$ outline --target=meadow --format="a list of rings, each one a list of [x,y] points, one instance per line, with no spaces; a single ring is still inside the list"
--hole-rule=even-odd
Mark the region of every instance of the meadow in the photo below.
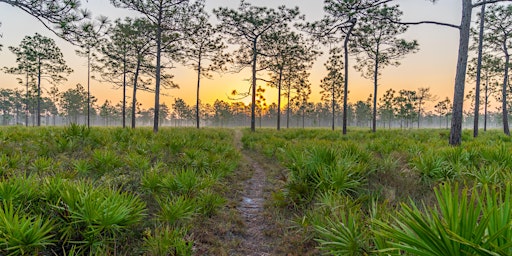
[[[209,218],[225,205],[223,183],[237,166],[240,156],[233,146],[233,130],[221,130],[163,129],[156,135],[150,129],[90,128],[83,126],[73,125],[68,127],[36,128],[12,127],[0,129],[0,170],[2,177],[0,184],[0,255],[192,255],[194,245],[192,228],[202,218]]]
[[[387,130],[374,133],[364,130],[352,131],[346,136],[326,130],[297,130],[278,131],[260,130],[254,133],[247,132],[243,140],[244,146],[280,163],[284,168],[275,170],[271,176],[274,181],[274,191],[272,197],[272,208],[292,226],[288,230],[289,241],[302,250],[302,254],[353,255],[512,255],[512,222],[511,179],[512,161],[511,138],[496,131],[487,132],[474,140],[469,131],[464,132],[464,144],[460,147],[452,147],[447,144],[449,133],[445,130]],[[307,243],[311,248],[303,248]]]
[[[512,250],[512,149],[512,139],[496,131],[490,131],[473,140],[469,131],[464,133],[464,144],[459,147],[448,146],[448,130],[384,130],[373,133],[366,130],[351,130],[345,137],[338,131],[315,129],[290,129],[279,131],[261,128],[255,132],[222,129],[163,128],[156,135],[150,129],[94,128],[72,125],[65,127],[26,128],[22,127],[4,127],[0,129],[0,255],[232,255],[232,248],[241,245],[245,228],[238,215],[242,182],[252,175],[242,156],[258,161],[265,170],[265,213],[271,223],[265,234],[276,239],[276,247],[273,255],[512,255]]]

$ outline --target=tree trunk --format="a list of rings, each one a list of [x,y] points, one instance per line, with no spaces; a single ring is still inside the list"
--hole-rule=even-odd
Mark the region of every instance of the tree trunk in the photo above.
[[[89,50],[87,58],[87,95],[87,127],[90,127],[90,50]]]
[[[132,102],[132,108],[131,113],[132,117],[131,124],[131,128],[135,128],[136,126],[136,109],[137,95],[136,97],[138,82],[138,78],[140,70],[141,63],[140,56],[137,61],[136,72],[135,70],[134,79],[133,89]]]
[[[127,65],[126,56],[126,52],[125,50],[123,57],[123,88],[122,113],[122,127],[125,128],[126,126],[126,81]]]
[[[277,113],[277,129],[279,132],[281,125],[281,92],[282,80],[283,70],[283,66],[281,66],[279,70],[279,74],[278,85],[277,84],[278,90],[278,96]]]
[[[478,137],[479,121],[479,117],[480,95],[481,72],[482,60],[483,39],[484,31],[484,26],[485,18],[484,20],[485,9],[486,5],[484,3],[481,8],[480,19],[479,35],[477,65],[476,75],[475,96],[474,122],[473,131],[473,137]]]
[[[455,82],[453,103],[452,120],[449,144],[453,146],[461,145],[462,130],[463,112],[464,91],[467,63],[469,43],[472,9],[472,0],[462,0],[462,15],[460,29],[459,48]]]
[[[287,104],[287,129],[289,128],[290,112],[290,105],[291,89],[291,78],[290,76],[291,72],[290,72],[288,80],[288,87]]]
[[[487,131],[487,126],[488,108],[488,96],[489,98],[488,89],[488,80],[489,78],[487,73],[486,76],[485,89],[484,110],[484,131]]]
[[[372,126],[372,132],[376,133],[376,128],[377,104],[378,80],[379,60],[379,47],[377,46],[375,57],[374,74],[374,87],[373,106]]]
[[[348,94],[348,78],[349,68],[348,61],[349,63],[348,52],[348,45],[351,33],[354,28],[356,24],[356,20],[352,20],[351,22],[352,22],[350,27],[345,37],[344,44],[344,77],[345,75],[344,84],[344,88],[343,109],[343,123],[342,134],[345,135],[347,134],[347,114],[348,100],[347,102]]]
[[[29,119],[29,108],[30,110],[29,103],[29,74],[27,71],[26,78],[26,101],[25,108],[26,106],[25,113],[25,126],[28,127]]]
[[[200,127],[200,106],[199,108],[200,99],[199,101],[200,95],[200,86],[201,70],[201,66],[202,52],[200,52],[199,55],[197,68],[198,72],[197,81],[196,102],[196,128],[199,129]]]
[[[502,98],[503,118],[503,129],[505,134],[509,136],[510,136],[509,126],[508,121],[508,116],[507,97],[508,77],[508,73],[510,58],[508,51],[506,47],[506,42],[504,42],[505,55],[505,59],[504,78],[502,92]]]
[[[335,129],[335,105],[336,101],[335,94],[335,79],[333,80],[332,89],[332,126],[331,128],[333,132]]]
[[[162,32],[162,6],[160,6],[159,11],[157,24],[156,45],[156,67],[155,90],[155,96],[154,117],[153,132],[157,134],[159,127],[159,110],[160,106],[159,101],[160,92],[161,74],[161,54],[162,48],[161,50]]]
[[[41,108],[41,86],[41,62],[39,62],[38,65],[38,73],[37,80],[38,78],[37,85],[37,126],[40,126],[41,124],[41,112],[40,114]]]
[[[251,110],[251,131],[254,132],[255,130],[255,115],[256,95],[256,70],[257,62],[256,64],[257,56],[257,38],[255,38],[252,43],[253,43],[253,49],[252,47],[253,52],[252,65],[252,89]]]

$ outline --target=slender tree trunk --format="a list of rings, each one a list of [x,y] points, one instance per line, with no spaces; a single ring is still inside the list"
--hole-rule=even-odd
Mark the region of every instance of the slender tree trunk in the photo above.
[[[87,100],[87,127],[90,127],[90,49],[88,50],[87,63],[87,95],[88,93]]]
[[[279,70],[278,88],[278,95],[277,114],[277,130],[279,131],[281,127],[281,89],[282,83],[283,67],[281,66]]]
[[[477,66],[476,74],[475,97],[474,122],[473,131],[473,137],[478,137],[479,119],[480,96],[481,71],[482,61],[483,38],[484,34],[485,10],[486,5],[484,3],[481,7],[480,20],[478,49]]]
[[[335,106],[336,102],[335,93],[335,81],[333,81],[332,88],[332,126],[331,128],[333,132],[335,129]]]
[[[376,127],[377,117],[376,119],[377,113],[377,106],[378,80],[379,60],[379,49],[377,45],[377,47],[375,56],[374,75],[374,87],[373,106],[372,126],[372,132],[376,133]]]
[[[157,24],[156,45],[156,62],[155,95],[154,118],[153,132],[157,134],[159,127],[159,111],[160,107],[159,100],[160,93],[161,73],[161,54],[162,48],[161,50],[162,32],[162,6],[160,6]]]
[[[201,70],[201,66],[202,52],[200,52],[199,55],[198,63],[197,68],[198,72],[197,81],[196,102],[196,128],[199,129],[200,127],[200,109],[199,105],[200,101],[200,86]]]
[[[257,38],[255,38],[252,43],[253,43],[253,49],[252,47],[253,52],[252,65],[252,89],[251,110],[251,131],[254,132],[255,130],[255,113],[256,93],[256,70],[257,62],[256,64],[257,58]]]
[[[290,76],[288,79],[288,87],[287,104],[287,125],[286,123],[287,129],[289,128],[290,114],[290,106],[291,90],[291,78]],[[289,76],[291,75],[291,71],[289,75]]]
[[[502,92],[502,98],[503,118],[503,129],[505,134],[509,136],[510,136],[509,126],[508,119],[507,95],[508,83],[508,73],[510,58],[508,51],[506,47],[506,42],[504,43],[505,55],[505,59],[504,78]]]
[[[127,65],[126,56],[126,52],[125,50],[123,57],[123,88],[122,113],[122,127],[125,128],[126,128],[126,83]]]
[[[348,98],[348,94],[349,68],[348,61],[349,63],[348,52],[348,45],[352,31],[354,28],[356,24],[356,20],[352,20],[351,26],[350,27],[345,37],[344,44],[344,77],[345,75],[344,84],[344,88],[343,109],[343,123],[342,134],[345,135],[347,134],[347,116]]]
[[[29,103],[29,74],[27,71],[26,78],[26,101],[25,108],[26,106],[25,113],[25,126],[28,127],[29,119],[29,108],[30,110]]]
[[[484,102],[485,100],[484,111],[484,131],[487,131],[487,127],[488,109],[488,96],[489,98],[488,89],[488,82],[489,78],[487,73],[486,75],[485,90],[485,96]]]
[[[460,28],[459,48],[457,65],[455,83],[453,103],[452,121],[449,144],[453,146],[461,145],[462,130],[463,110],[464,92],[468,53],[472,10],[472,0],[462,0],[462,18]]]
[[[41,124],[41,103],[40,105],[41,97],[41,62],[39,62],[38,65],[38,75],[37,80],[38,78],[37,85],[37,126],[40,126]]]
[[[131,116],[132,114],[131,127],[132,129],[136,127],[136,110],[137,96],[138,78],[140,71],[141,61],[139,57],[137,61],[136,70],[134,76],[133,92],[132,99],[132,105]]]

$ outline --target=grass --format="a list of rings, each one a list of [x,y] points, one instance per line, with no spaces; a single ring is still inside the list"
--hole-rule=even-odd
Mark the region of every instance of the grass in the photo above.
[[[338,131],[289,129],[278,132],[264,129],[253,133],[246,132],[243,141],[246,148],[260,153],[284,166],[285,170],[275,177],[283,182],[275,188],[272,205],[283,219],[283,225],[291,221],[298,236],[289,235],[293,243],[310,243],[327,255],[410,255],[511,255],[509,233],[510,203],[512,146],[508,138],[496,131],[488,132],[473,140],[468,131],[464,131],[466,139],[463,146],[454,148],[447,144],[447,130],[384,130],[373,133],[366,131],[353,131],[344,137]]]
[[[7,127],[0,128],[0,255],[191,255],[194,233],[190,227],[191,223],[212,218],[228,203],[223,191],[227,189],[225,184],[239,163],[240,156],[233,144],[233,131],[216,129],[163,129],[156,135],[149,129],[92,128],[76,125],[65,127],[47,127],[41,128]]]
[[[398,130],[371,132],[360,130],[342,136],[339,131],[294,129],[278,131],[262,129],[252,133],[245,129],[242,141],[245,153],[257,160],[268,173],[266,216],[272,220],[272,229],[264,232],[276,242],[275,254],[292,255],[512,255],[512,204],[512,140],[498,132],[489,131],[474,140],[466,130],[464,146],[455,148],[448,146],[446,130]],[[239,245],[244,233],[243,223],[236,207],[241,198],[242,182],[250,177],[250,168],[240,162],[241,156],[233,142],[234,131],[214,129],[163,129],[156,135],[149,129],[93,128],[71,126],[59,128],[4,127],[0,129],[0,255],[227,255]]]

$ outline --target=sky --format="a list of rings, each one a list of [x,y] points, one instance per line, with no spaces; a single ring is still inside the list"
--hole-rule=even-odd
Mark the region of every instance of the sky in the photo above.
[[[397,91],[401,89],[414,90],[420,87],[430,87],[432,92],[441,99],[453,97],[453,92],[458,42],[458,29],[431,25],[412,26],[402,37],[410,40],[414,39],[418,41],[420,50],[403,58],[399,67],[388,67],[384,69],[380,78],[378,98],[391,88]],[[17,46],[25,36],[39,33],[54,39],[60,47],[67,63],[74,71],[63,84],[59,85],[60,91],[64,91],[80,83],[85,86],[87,79],[86,59],[74,54],[77,48],[57,37],[49,31],[34,18],[20,10],[0,1],[0,32],[2,36],[0,43],[5,45],[0,53],[0,68],[16,66],[15,57],[6,46]],[[441,0],[434,4],[424,0],[395,0],[394,3],[400,5],[400,9],[404,12],[403,21],[430,20],[455,24],[460,24],[461,6],[460,1],[448,0]],[[228,101],[231,90],[247,91],[249,85],[246,79],[250,78],[250,69],[237,74],[215,74],[213,79],[203,79],[201,83],[201,102],[212,102],[216,99]],[[179,66],[171,72],[180,88],[164,90],[165,96],[161,96],[161,103],[172,104],[175,98],[181,98],[191,105],[195,104],[196,73],[189,68]],[[298,6],[302,14],[305,14],[307,21],[314,21],[323,18],[323,0],[248,0],[251,4],[259,6],[276,7],[280,5],[291,7]],[[373,80],[363,78],[358,71],[351,69],[349,75],[349,101],[366,100],[373,91]],[[83,0],[83,6],[91,11],[94,17],[104,15],[113,20],[117,18],[135,15],[132,11],[114,8],[108,0]],[[115,104],[121,101],[122,91],[109,84],[91,80],[91,93],[97,97],[99,106],[107,99]],[[318,58],[311,72],[312,93],[311,100],[320,101],[320,81],[326,74],[323,64],[327,59],[327,49],[324,49],[324,55]],[[222,7],[238,8],[239,0],[206,0],[206,7],[210,12],[213,8]],[[18,88],[16,76],[0,72],[0,88]],[[154,106],[154,94],[140,92],[138,100],[147,108]],[[276,102],[277,90],[262,84],[266,89],[265,96],[267,103]],[[42,84],[49,90],[50,84]],[[244,102],[251,102],[248,97]],[[216,22],[213,14],[212,21]]]

